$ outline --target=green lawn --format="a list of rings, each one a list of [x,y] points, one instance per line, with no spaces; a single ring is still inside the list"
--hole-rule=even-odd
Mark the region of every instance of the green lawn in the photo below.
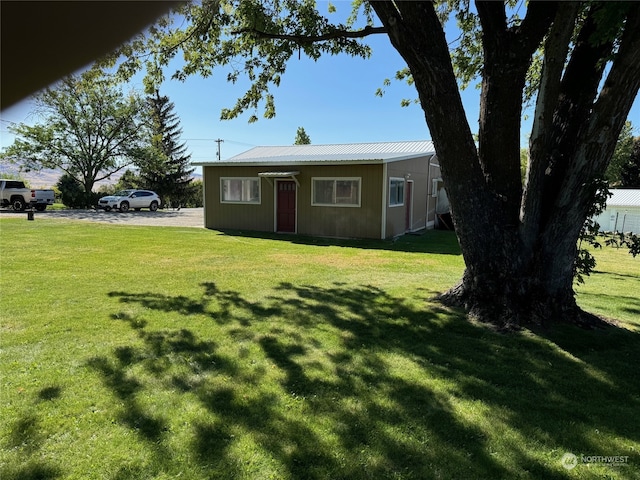
[[[580,304],[620,322],[620,328],[589,332],[564,325],[549,331],[499,334],[429,300],[458,280],[464,266],[453,234],[437,231],[392,242],[325,241],[291,237],[237,235],[199,229],[113,226],[45,219],[0,218],[1,291],[0,362],[0,479],[467,479],[640,478],[640,261],[615,248],[596,252],[599,270],[578,289]],[[575,453],[578,463],[572,470],[562,467],[565,453]],[[609,466],[596,457],[623,456],[623,465]]]

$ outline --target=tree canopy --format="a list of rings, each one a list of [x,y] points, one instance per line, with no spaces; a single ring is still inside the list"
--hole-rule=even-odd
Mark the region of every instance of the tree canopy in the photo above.
[[[35,96],[40,121],[34,125],[18,124],[8,128],[16,137],[15,142],[3,151],[2,156],[20,164],[22,169],[59,169],[80,184],[88,195],[95,183],[107,178],[134,162],[143,142],[140,126],[144,116],[144,101],[134,93],[126,94],[119,88],[94,76],[70,76]]]
[[[297,131],[296,132],[296,136],[294,142],[295,145],[298,145],[311,144],[311,140],[309,136],[303,127],[298,127]]]
[[[356,30],[351,28],[358,19],[357,11],[362,11],[369,22],[373,22],[373,13],[370,6],[363,2],[355,2],[354,11],[346,23],[334,25],[318,11],[314,0],[281,0],[263,2],[252,0],[244,1],[205,0],[200,3],[185,3],[177,6],[173,14],[162,18],[154,26],[97,63],[97,68],[115,68],[120,79],[128,80],[143,68],[146,72],[145,84],[149,94],[164,80],[167,68],[174,58],[181,59],[181,66],[170,75],[172,79],[184,81],[191,75],[210,76],[219,69],[225,73],[229,82],[236,83],[242,75],[251,80],[251,86],[235,104],[221,111],[221,119],[231,119],[246,111],[252,111],[249,122],[256,122],[260,113],[265,118],[273,118],[277,111],[271,89],[279,86],[289,60],[304,55],[316,60],[323,54],[345,54],[367,58],[372,50],[360,40],[371,34],[384,33],[385,28],[368,25]],[[334,10],[329,4],[329,12]]]
[[[412,81],[438,154],[466,267],[462,282],[443,297],[444,302],[465,307],[473,316],[503,326],[550,321],[592,321],[576,305],[573,287],[577,239],[607,169],[619,135],[640,86],[640,4],[633,2],[529,2],[526,7],[517,1],[495,2],[456,0],[437,2],[354,1],[353,13],[345,23],[332,23],[311,0],[230,1],[206,0],[199,4],[187,4],[102,62],[102,66],[117,66],[122,79],[147,66],[147,86],[151,88],[164,78],[163,70],[180,51],[185,63],[171,76],[181,81],[194,74],[206,76],[223,67],[231,83],[245,75],[252,85],[235,105],[221,112],[221,118],[232,118],[249,109],[254,111],[250,121],[256,121],[259,109],[267,119],[276,115],[272,89],[278,86],[289,60],[303,54],[314,59],[324,54],[344,53],[367,58],[371,50],[361,40],[372,34],[385,34],[408,66],[396,76]],[[480,109],[477,139],[472,135],[459,90],[477,78],[481,84]],[[525,179],[521,174],[520,145],[523,105],[529,101],[535,106]],[[456,20],[461,35],[452,41],[446,37],[446,22]]]

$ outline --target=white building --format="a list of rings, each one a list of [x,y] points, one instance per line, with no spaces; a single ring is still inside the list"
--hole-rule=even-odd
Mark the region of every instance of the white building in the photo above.
[[[640,234],[640,189],[613,189],[609,191],[613,194],[608,200],[606,210],[595,219],[600,225],[600,231],[623,232],[631,232],[636,234]]]

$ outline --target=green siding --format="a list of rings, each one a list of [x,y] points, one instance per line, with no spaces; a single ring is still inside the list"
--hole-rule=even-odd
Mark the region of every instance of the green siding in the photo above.
[[[352,238],[390,238],[405,233],[406,204],[402,207],[388,207],[388,177],[408,178],[413,181],[413,210],[411,230],[423,229],[433,215],[433,204],[428,209],[429,193],[431,188],[428,170],[429,156],[422,158],[381,164],[313,165],[275,165],[249,166],[207,165],[203,167],[205,190],[205,227],[215,229],[239,229],[270,232],[275,231],[275,186],[278,178],[260,178],[261,204],[229,204],[220,202],[220,177],[257,177],[260,172],[298,171],[297,203],[296,207],[297,217],[296,233],[304,235]],[[361,202],[359,207],[312,206],[312,181],[313,177],[338,178],[361,178]],[[384,234],[382,223],[385,217]],[[387,197],[383,200],[383,191]]]
[[[204,167],[205,199],[205,227],[216,229],[247,229],[259,231],[273,231],[274,220],[273,197],[273,190],[265,179],[261,179],[261,204],[237,204],[221,203],[220,188],[220,177],[257,177],[257,172],[265,170],[252,167]]]

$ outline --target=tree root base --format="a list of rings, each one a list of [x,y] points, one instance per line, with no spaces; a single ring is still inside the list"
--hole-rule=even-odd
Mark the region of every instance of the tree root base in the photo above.
[[[472,292],[461,283],[448,291],[436,297],[437,301],[448,307],[464,309],[469,319],[491,326],[500,331],[506,332],[519,330],[523,328],[545,328],[557,324],[572,324],[584,329],[604,329],[615,325],[615,323],[591,313],[585,311],[578,307],[573,296],[562,299],[553,299],[533,294],[519,296],[519,301],[504,295],[482,295]]]

